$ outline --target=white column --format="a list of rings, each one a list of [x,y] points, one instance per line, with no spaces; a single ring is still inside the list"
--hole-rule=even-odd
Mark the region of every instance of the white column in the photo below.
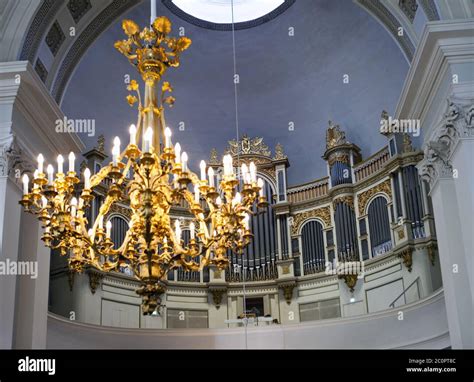
[[[16,318],[14,348],[25,348],[42,349],[46,348],[47,320],[50,265],[50,249],[45,246],[41,239],[43,232],[37,217],[23,211],[21,216],[20,233],[22,238],[18,259],[19,261],[31,264],[35,264],[37,275],[21,275],[17,276],[17,291],[15,312]]]
[[[0,176],[0,262],[12,261],[15,262],[18,260],[18,254],[20,227],[20,219],[21,207],[18,203],[21,197],[21,193],[13,181],[6,176]],[[9,349],[13,347],[14,335],[15,301],[16,300],[17,278],[15,275],[0,275],[0,349]]]
[[[466,261],[466,255],[464,251],[462,232],[460,228],[463,222],[461,221],[454,179],[438,179],[438,181],[431,193],[432,200],[435,207],[435,222],[438,238],[439,258],[441,266],[442,276],[448,319],[448,323],[452,348],[457,349],[473,347],[473,301],[469,283],[469,273],[473,270],[468,268]]]
[[[452,156],[452,161],[453,169],[457,172],[457,176],[454,180],[456,191],[456,195],[459,202],[458,211],[461,223],[458,228],[462,233],[463,243],[467,269],[469,270],[468,275],[472,297],[474,297],[474,265],[473,261],[474,251],[474,171],[472,166],[474,165],[474,128],[472,128],[472,138],[468,139],[461,139],[458,144]]]

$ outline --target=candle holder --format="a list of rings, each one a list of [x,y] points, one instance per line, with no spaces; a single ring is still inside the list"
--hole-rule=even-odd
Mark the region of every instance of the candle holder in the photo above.
[[[44,173],[42,172],[43,173],[38,173],[36,178],[35,176],[34,180],[33,178],[33,182],[39,186],[43,186],[47,184],[48,182],[48,181]]]
[[[25,194],[21,200],[19,201],[19,205],[20,204],[24,207],[26,211],[30,211],[30,208],[32,204],[32,200],[31,199],[30,194]]]
[[[161,157],[163,160],[170,161],[174,159],[175,159],[174,149],[170,147],[165,147],[162,154],[161,153]]]
[[[117,180],[121,178],[122,176],[122,174],[120,170],[119,165],[111,165],[111,172],[110,170],[109,175],[112,179],[116,179]]]
[[[131,159],[135,159],[139,157],[140,153],[140,151],[137,145],[135,144],[129,144],[126,149],[124,155],[127,157]]]
[[[147,168],[151,167],[155,162],[155,160],[152,154],[148,152],[144,152],[146,153],[143,153],[140,159],[140,163],[146,167]]]
[[[265,196],[260,196],[258,200],[257,207],[263,209],[267,208],[269,205],[269,204]]]
[[[81,197],[84,201],[84,202],[87,207],[94,197],[91,193],[91,190],[89,189],[84,189],[82,192]]]
[[[58,194],[55,189],[53,185],[47,185],[44,191],[43,192],[45,196],[48,200],[50,200],[56,196]]]
[[[180,176],[178,180],[182,187],[186,187],[190,182],[191,184],[191,178],[190,180],[189,173],[187,172],[181,172]]]
[[[113,185],[109,188],[108,195],[117,199],[122,195],[122,191],[121,190],[117,184],[111,184]]]

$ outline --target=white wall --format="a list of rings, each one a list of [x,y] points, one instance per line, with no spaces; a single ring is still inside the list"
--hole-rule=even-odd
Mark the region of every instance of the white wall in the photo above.
[[[246,340],[244,328],[222,329],[189,329],[167,330],[115,328],[72,322],[50,313],[48,320],[47,348],[52,349],[86,348],[95,349],[102,348],[167,349],[220,349],[245,348],[246,341],[248,349],[265,348],[329,348],[356,348],[365,349],[374,348],[378,349],[391,348],[445,348],[449,346],[449,338],[443,292],[441,290],[428,297],[415,303],[405,306],[401,309],[394,309],[378,313],[351,318],[334,319],[294,325],[274,325],[266,327],[248,327]],[[400,320],[400,312],[403,312],[403,320]]]

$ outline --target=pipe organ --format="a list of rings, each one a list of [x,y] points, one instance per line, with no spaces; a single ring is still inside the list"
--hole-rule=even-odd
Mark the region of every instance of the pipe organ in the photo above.
[[[429,198],[420,180],[415,166],[422,157],[422,153],[413,149],[407,137],[400,139],[389,139],[392,149],[388,145],[363,161],[359,147],[347,140],[344,131],[330,121],[326,136],[326,150],[322,157],[327,162],[328,176],[302,185],[288,186],[286,176],[289,163],[281,145],[276,146],[274,156],[262,139],[243,136],[241,140],[233,140],[222,154],[231,154],[236,164],[255,162],[260,176],[265,181],[264,191],[270,203],[265,212],[251,216],[250,225],[254,238],[241,256],[229,252],[230,265],[220,280],[225,284],[279,280],[283,274],[298,278],[324,272],[328,263],[358,261],[364,261],[404,248],[414,240],[426,238],[425,226],[430,209],[426,202]],[[211,283],[219,274],[206,269],[202,273],[177,270],[168,273],[168,282]],[[109,217],[112,222],[112,238],[116,246],[120,244],[127,226],[127,208],[124,204],[122,211],[113,211]],[[101,141],[99,146],[85,154],[87,165],[91,168],[100,169],[100,163],[106,158]],[[175,206],[173,215],[183,221],[183,240],[189,240],[184,206]],[[213,148],[209,164],[214,170],[217,183],[222,170],[217,151]],[[96,214],[97,210],[92,208],[91,214]]]

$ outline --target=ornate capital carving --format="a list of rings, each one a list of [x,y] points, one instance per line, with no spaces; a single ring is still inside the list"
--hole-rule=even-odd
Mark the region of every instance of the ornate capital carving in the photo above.
[[[312,210],[299,213],[291,217],[290,223],[291,225],[291,235],[293,236],[298,235],[300,228],[305,221],[312,218],[317,218],[321,219],[324,224],[324,228],[327,228],[331,226],[331,214],[330,207],[326,206]]]
[[[92,294],[95,294],[96,290],[104,276],[103,274],[95,271],[89,270],[88,272],[89,280],[89,284],[91,291]]]
[[[213,299],[213,301],[216,307],[216,309],[219,309],[221,304],[223,295],[227,292],[226,288],[212,288],[208,290],[211,294]]]
[[[358,276],[358,274],[356,273],[354,274],[342,274],[338,276],[339,279],[343,279],[346,285],[352,293],[353,292],[354,292],[355,285],[357,284]]]
[[[296,282],[292,282],[290,283],[281,284],[280,283],[279,288],[282,289],[284,297],[288,305],[290,304],[293,296],[293,291],[296,286]]]
[[[10,136],[0,139],[0,177],[10,176],[17,184],[20,184],[21,175],[25,173],[33,173],[34,167],[30,160],[25,158],[23,152],[17,142],[15,136],[11,135]]]
[[[402,259],[403,263],[407,268],[410,273],[412,270],[413,258],[412,260],[413,253],[413,249],[410,247],[407,248],[398,253],[398,257]]]
[[[427,182],[431,189],[439,178],[452,178],[452,167],[450,159],[455,147],[460,139],[474,136],[474,104],[472,100],[448,99],[448,107],[443,119],[437,127],[432,140],[427,144],[424,150],[424,158],[417,166],[421,178]]]
[[[368,202],[374,195],[382,193],[386,195],[390,200],[392,197],[392,192],[391,187],[390,180],[385,180],[385,181],[373,187],[368,190],[363,192],[357,196],[358,202],[358,210],[361,215],[365,214],[365,210]]]

